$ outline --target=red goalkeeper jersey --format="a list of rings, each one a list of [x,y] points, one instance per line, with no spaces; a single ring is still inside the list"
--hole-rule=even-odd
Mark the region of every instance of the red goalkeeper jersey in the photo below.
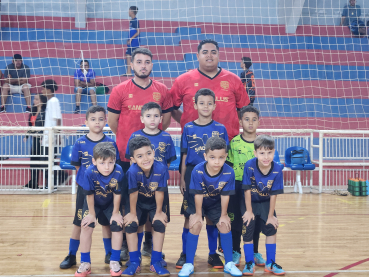
[[[231,72],[220,68],[219,72],[212,79],[197,69],[183,74],[176,79],[170,92],[173,100],[174,109],[178,109],[183,102],[183,112],[180,123],[183,130],[185,124],[198,118],[198,113],[194,108],[194,98],[195,94],[199,89],[204,88],[210,89],[215,93],[216,99],[216,108],[213,114],[213,119],[218,122],[223,124],[226,128],[228,133],[229,141],[239,134],[239,122],[237,110],[249,104],[251,102],[239,77]]]
[[[122,161],[130,161],[124,158],[125,156],[127,143],[132,133],[144,128],[144,124],[140,121],[141,109],[143,105],[149,102],[155,102],[160,105],[163,113],[171,112],[173,108],[172,99],[167,87],[163,84],[154,80],[152,80],[150,85],[145,88],[139,86],[133,80],[128,80],[114,87],[108,101],[108,111],[113,113],[120,114],[116,136],[116,143],[119,151],[120,157]],[[158,129],[162,129],[161,123]]]

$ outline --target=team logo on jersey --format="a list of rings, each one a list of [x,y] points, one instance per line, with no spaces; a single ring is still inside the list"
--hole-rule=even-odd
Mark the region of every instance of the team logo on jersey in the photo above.
[[[112,178],[109,183],[109,186],[112,188],[117,187],[118,183],[117,179],[113,178]]]
[[[228,182],[219,182],[218,187],[219,190],[222,190],[223,188]]]
[[[155,101],[159,101],[161,98],[161,94],[158,92],[153,92],[153,98]]]
[[[217,131],[213,131],[212,133],[212,137],[219,137],[219,132]]]
[[[129,94],[129,98],[133,98],[133,94]]]
[[[274,182],[274,180],[268,180],[267,185],[268,188],[270,189],[272,186]]]
[[[82,153],[84,156],[89,156],[87,151],[86,151]]]
[[[149,187],[151,191],[155,191],[156,190],[158,186],[158,182],[150,182]]]
[[[221,81],[220,84],[221,88],[225,90],[228,90],[229,88],[229,82],[227,81]]]
[[[194,86],[197,87],[198,87],[198,83],[194,83]]]

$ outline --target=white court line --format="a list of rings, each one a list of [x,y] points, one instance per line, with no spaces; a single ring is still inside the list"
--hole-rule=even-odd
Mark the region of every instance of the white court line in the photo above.
[[[286,271],[286,273],[291,274],[298,274],[302,273],[306,274],[325,273],[329,274],[330,273],[369,273],[369,270],[327,270],[323,271]],[[55,277],[63,277],[74,276],[74,274],[49,274],[45,275],[0,275],[2,277],[16,277],[14,276],[21,277],[42,277],[46,276]],[[194,275],[201,275],[212,274],[210,275],[218,274],[222,274],[229,275],[221,271],[218,272],[195,272]],[[90,274],[87,276],[112,276],[109,274]],[[140,276],[144,275],[146,276],[150,275],[154,276],[153,273],[141,273],[136,276]],[[259,272],[255,272],[255,274],[263,274],[266,272],[261,271]],[[177,272],[171,272],[171,275],[176,275],[179,273]]]

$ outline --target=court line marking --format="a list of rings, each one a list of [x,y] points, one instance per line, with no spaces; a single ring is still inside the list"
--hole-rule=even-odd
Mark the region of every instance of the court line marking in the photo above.
[[[337,273],[335,274],[342,273],[369,273],[369,270],[336,270],[332,271],[328,270],[324,271],[323,270],[321,271],[286,271],[286,273],[291,274],[298,274],[302,273],[306,274],[327,273]],[[16,277],[14,276],[23,277],[45,277],[43,276],[61,277],[74,276],[74,274],[48,274],[46,275],[0,275],[3,277]],[[219,274],[226,274],[222,271],[218,271],[220,272],[194,272],[194,275]],[[111,276],[111,274],[89,274],[89,276]],[[154,274],[150,272],[146,273],[141,273],[138,275],[148,275],[152,276]],[[256,271],[255,274],[261,274],[259,275],[266,273],[263,271]],[[171,272],[171,275],[176,275],[179,273],[177,272]]]
[[[46,199],[46,201],[45,199],[42,205],[42,208],[47,208],[50,203],[50,199]]]
[[[331,272],[331,273],[324,276],[325,277],[330,277],[334,276],[338,274],[342,271],[347,270],[351,268],[364,263],[369,261],[369,258],[366,259],[362,260],[361,260],[357,262],[353,263],[342,268],[341,268],[339,273],[335,272]]]

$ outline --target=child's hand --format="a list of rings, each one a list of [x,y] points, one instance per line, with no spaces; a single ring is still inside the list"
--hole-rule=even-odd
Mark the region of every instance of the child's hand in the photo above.
[[[24,144],[27,140],[27,138],[25,136],[23,139]]]
[[[186,186],[185,181],[181,179],[180,184],[180,191],[182,194],[183,195],[184,195],[184,191],[186,191]]]
[[[274,216],[271,217],[268,217],[268,219],[266,223],[266,225],[271,224],[273,225],[276,230],[279,226],[279,223],[277,218]]]
[[[252,212],[248,211],[246,211],[242,217],[243,219],[243,223],[246,223],[247,222],[246,226],[248,226],[250,224],[251,220],[254,220],[255,218],[254,214]]]
[[[91,223],[94,223],[96,226],[96,217],[90,214],[89,214],[85,217],[84,217],[81,223],[81,225],[83,228],[87,228]]]
[[[134,215],[130,213],[129,212],[126,216],[125,215],[123,219],[124,221],[124,226],[127,226],[133,222],[136,222],[138,226],[138,223],[139,225],[137,215]]]
[[[123,227],[124,221],[122,215],[118,213],[114,214],[113,214],[110,220],[110,224],[112,224],[113,221],[117,221],[115,222],[121,227]]]
[[[201,215],[193,214],[191,216],[190,214],[189,223],[189,229],[191,229],[195,224],[199,222],[202,226],[203,221],[202,223],[202,217]]]
[[[219,220],[218,224],[221,225],[221,224],[225,224],[227,231],[228,233],[231,229],[231,221],[228,215],[226,214],[227,215],[222,215]]]
[[[167,216],[164,212],[160,211],[162,212],[156,212],[156,213],[152,221],[153,222],[155,222],[155,220],[159,220],[160,221],[166,226],[167,226]]]
[[[129,46],[130,45],[132,40],[130,39],[128,39],[127,42],[127,46]]]

